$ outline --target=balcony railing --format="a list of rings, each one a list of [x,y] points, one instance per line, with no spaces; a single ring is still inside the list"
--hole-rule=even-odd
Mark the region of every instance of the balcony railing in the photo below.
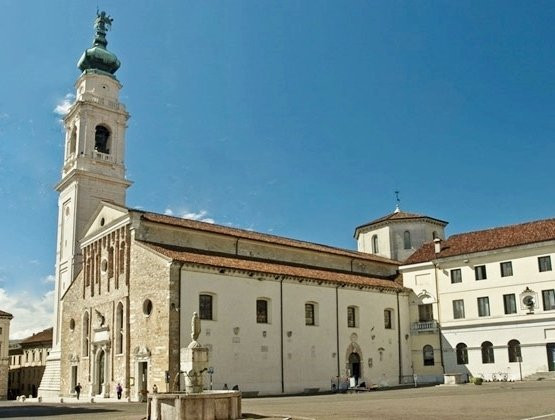
[[[411,330],[418,333],[423,332],[436,332],[438,329],[438,324],[436,320],[430,320],[432,321],[427,321],[413,322],[411,328]]]

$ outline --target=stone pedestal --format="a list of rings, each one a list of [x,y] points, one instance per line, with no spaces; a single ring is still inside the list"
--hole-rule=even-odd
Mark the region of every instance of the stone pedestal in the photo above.
[[[202,347],[198,342],[194,341],[186,348],[182,348],[180,356],[180,369],[183,373],[185,388],[186,393],[201,393],[203,390],[203,373],[208,369],[208,348]]]
[[[447,385],[456,385],[465,383],[465,380],[467,375],[466,374],[458,373],[445,373],[444,376],[444,384]]]

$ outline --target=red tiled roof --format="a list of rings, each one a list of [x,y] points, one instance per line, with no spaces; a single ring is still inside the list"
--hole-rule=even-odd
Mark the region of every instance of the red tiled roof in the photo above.
[[[13,315],[7,312],[0,310],[0,317],[9,317],[11,320],[13,317]]]
[[[24,339],[19,343],[22,344],[27,344],[43,342],[52,342],[53,332],[53,328],[51,327]]]
[[[441,242],[441,251],[438,255],[434,253],[434,243],[426,243],[407,259],[404,265],[413,264],[433,260],[433,259],[481,252],[546,241],[555,240],[555,219],[548,219],[490,229],[453,235],[446,240]]]
[[[138,241],[147,247],[173,260],[188,263],[198,264],[217,268],[242,270],[256,273],[295,277],[339,284],[343,283],[358,286],[365,286],[377,288],[386,288],[396,290],[403,290],[402,285],[395,282],[394,280],[382,279],[366,276],[362,274],[349,273],[318,268],[304,267],[274,262],[248,259],[237,257],[229,257],[217,255],[196,253],[190,250],[172,246],[156,244],[142,241]]]
[[[171,216],[137,210],[133,209],[128,210],[132,212],[136,212],[141,214],[142,219],[149,221],[198,230],[232,236],[237,238],[263,242],[274,244],[311,250],[319,252],[345,256],[385,263],[398,266],[399,262],[387,258],[360,252],[323,245],[272,235],[249,231],[241,229],[203,222]]]
[[[355,230],[355,237],[359,229],[384,222],[394,220],[403,220],[422,219],[422,218],[434,221],[447,226],[448,222],[438,219],[423,215],[401,211],[396,211],[392,213],[359,226]]]

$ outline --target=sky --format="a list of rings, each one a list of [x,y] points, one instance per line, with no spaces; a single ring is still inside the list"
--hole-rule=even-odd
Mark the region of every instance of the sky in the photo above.
[[[14,314],[10,338],[22,338],[52,325],[57,199],[54,187],[61,175],[64,136],[61,118],[71,103],[79,56],[91,45],[97,5],[114,18],[107,45],[123,63],[116,75],[123,85],[120,97],[131,115],[126,136],[126,176],[134,183],[127,193],[129,206],[355,250],[354,227],[394,211],[396,190],[400,191],[401,209],[449,221],[448,234],[554,217],[555,201],[553,171],[555,120],[555,1],[342,1],[173,1],[1,0],[4,18],[0,61],[2,72],[0,103],[0,213],[4,222],[0,231],[0,309]]]

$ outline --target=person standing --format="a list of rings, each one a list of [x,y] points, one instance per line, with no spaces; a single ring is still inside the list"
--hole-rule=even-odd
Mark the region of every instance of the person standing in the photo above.
[[[75,387],[75,389],[74,387],[76,393],[77,399],[78,400],[79,400],[80,394],[82,387],[79,382]]]
[[[121,398],[123,389],[120,383],[118,383],[116,388],[117,398],[119,401]]]

